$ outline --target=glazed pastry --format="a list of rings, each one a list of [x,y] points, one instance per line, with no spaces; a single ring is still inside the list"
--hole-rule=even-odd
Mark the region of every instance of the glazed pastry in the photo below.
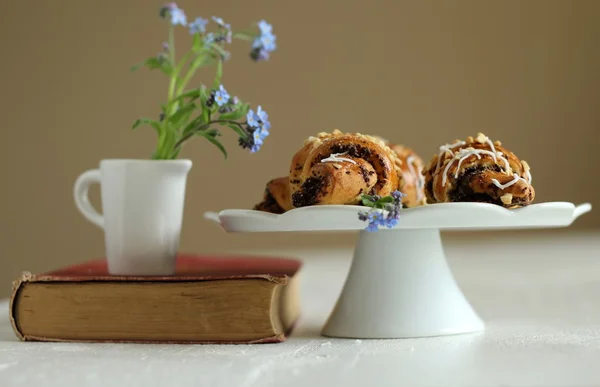
[[[253,209],[276,213],[282,213],[291,209],[305,206],[331,204],[359,204],[363,194],[386,196],[403,186],[404,181],[400,167],[402,162],[396,153],[389,148],[384,141],[377,137],[355,133],[343,133],[337,129],[330,133],[323,132],[308,138],[301,149],[293,156],[288,177],[271,180],[267,185],[262,202],[256,205]]]
[[[287,177],[282,177],[280,178],[274,179],[268,182],[264,192],[263,201],[258,204],[254,207],[254,210],[262,211],[277,214],[281,214],[291,209],[291,200],[289,178]]]
[[[390,147],[397,155],[402,162],[400,166],[403,176],[404,184],[401,190],[406,195],[403,199],[404,206],[409,207],[414,207],[426,204],[426,198],[424,190],[425,180],[422,173],[423,169],[422,159],[409,147],[402,145],[390,145]]]
[[[425,176],[425,192],[428,203],[455,202],[483,202],[495,204],[510,208],[531,204],[535,196],[535,192],[531,184],[532,178],[529,165],[515,156],[512,152],[503,147],[499,141],[492,142],[489,138],[482,133],[478,133],[477,138],[469,137],[464,141],[457,140],[453,143],[441,146],[439,154],[434,156],[423,172]]]
[[[382,141],[376,137],[359,134],[343,133],[336,129],[330,134],[324,133],[308,139],[304,147],[294,155],[290,170],[290,188],[293,208],[315,205],[339,204],[343,205],[360,204],[362,194],[386,196],[403,185],[403,181],[400,166],[401,162],[395,153]]]

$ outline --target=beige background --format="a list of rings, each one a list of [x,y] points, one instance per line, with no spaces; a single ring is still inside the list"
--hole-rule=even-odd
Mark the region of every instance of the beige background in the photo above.
[[[298,1],[189,1],[178,2],[189,17],[219,15],[239,29],[263,17],[274,25],[279,47],[269,63],[253,63],[247,58],[248,45],[235,42],[223,81],[229,91],[269,111],[273,133],[260,153],[251,155],[236,147],[236,138],[227,132],[225,142],[232,156],[224,162],[215,147],[200,139],[190,142],[181,155],[195,162],[189,177],[182,243],[182,251],[215,252],[269,245],[280,246],[351,243],[354,235],[227,235],[201,218],[204,211],[233,207],[251,207],[261,196],[266,180],[286,173],[291,156],[307,136],[331,128],[377,134],[412,146],[427,160],[442,143],[483,131],[531,163],[538,201],[598,201],[600,185],[595,171],[600,133],[600,1]],[[137,117],[155,115],[166,94],[166,77],[158,72],[128,72],[131,65],[158,52],[166,35],[164,22],[157,17],[160,1],[4,1],[0,15],[2,136],[1,144],[0,295],[7,295],[11,282],[22,270],[41,271],[103,255],[103,233],[77,213],[72,198],[72,185],[77,175],[109,157],[146,158],[153,152],[156,138],[150,128],[132,132],[129,128]],[[600,210],[580,219],[573,229],[600,227]],[[189,43],[189,36],[183,28],[177,37],[181,47]],[[195,79],[212,83],[212,68]],[[92,198],[99,204],[97,189]]]

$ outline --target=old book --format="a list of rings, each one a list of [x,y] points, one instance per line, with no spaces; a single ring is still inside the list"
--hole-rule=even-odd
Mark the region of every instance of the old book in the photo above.
[[[250,257],[215,257],[186,255],[178,257],[176,275],[163,277],[109,276],[105,260],[96,260],[50,272],[36,275],[25,273],[14,282],[10,306],[11,323],[16,334],[21,340],[42,341],[196,343],[263,343],[284,341],[299,316],[298,273],[301,263],[294,259]]]

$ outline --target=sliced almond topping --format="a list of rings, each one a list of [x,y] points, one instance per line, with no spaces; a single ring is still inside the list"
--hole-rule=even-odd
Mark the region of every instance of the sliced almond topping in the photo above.
[[[513,194],[507,193],[503,195],[500,198],[503,204],[508,205],[512,203]]]
[[[487,142],[488,141],[488,137],[487,136],[480,132],[477,135],[477,137],[475,139],[476,142],[483,144]]]
[[[468,142],[469,144],[474,142],[474,138],[472,136],[468,136],[466,140],[467,144]]]
[[[494,140],[494,145],[497,146],[501,146],[502,144],[500,141],[496,140],[495,142]]]

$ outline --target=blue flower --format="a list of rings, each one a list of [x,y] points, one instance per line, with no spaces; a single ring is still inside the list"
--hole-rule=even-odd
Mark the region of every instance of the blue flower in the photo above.
[[[403,206],[401,200],[407,195],[399,191],[395,191],[391,193],[392,202],[389,201],[390,196],[387,196],[385,202],[380,202],[381,197],[377,195],[363,195],[363,201],[366,196],[372,203],[374,207],[368,212],[359,212],[358,217],[360,221],[368,221],[367,231],[376,231],[380,225],[391,229],[398,225],[399,221],[400,212]],[[385,212],[387,212],[387,216],[383,216]]]
[[[216,102],[218,106],[222,106],[228,102],[230,98],[229,94],[227,92],[224,88],[223,85],[220,85],[219,90],[216,91],[215,96],[215,102]]]
[[[272,31],[272,25],[271,25],[264,20],[261,20],[258,24],[259,29],[261,33],[262,34],[271,33]]]
[[[408,195],[401,192],[396,190],[397,191],[393,191],[391,195],[396,201],[400,201],[403,198],[407,196]]]
[[[398,219],[394,217],[395,218],[387,218],[385,221],[385,223],[386,227],[390,228],[394,228],[399,222],[399,220]]]
[[[252,149],[254,149],[258,150],[262,144],[263,143],[262,139],[260,135],[260,131],[259,130],[255,130],[252,135],[253,139],[253,144],[251,148],[251,153],[252,151]]]
[[[254,111],[251,109],[250,109],[247,114],[246,119],[247,117],[247,122],[250,127],[257,128],[259,127],[258,118]]]
[[[170,23],[173,25],[177,25],[179,24],[185,26],[187,22],[186,20],[186,16],[183,10],[179,8],[175,2],[170,2],[172,3],[167,3],[162,6],[159,13],[162,18],[170,17]]]
[[[204,39],[204,42],[206,45],[214,43],[215,39],[215,37],[213,33],[211,32],[206,35]]]
[[[269,135],[268,131],[261,129],[256,129],[252,134],[253,140],[253,144],[249,152],[254,153],[258,151],[264,142],[265,138]]]
[[[257,152],[260,148],[265,140],[269,135],[269,130],[271,126],[270,122],[268,120],[268,114],[261,108],[263,107],[259,105],[255,113],[251,108],[246,115],[247,123],[247,131],[249,134],[248,138],[239,138],[239,144],[244,148],[249,148],[251,153]]]
[[[190,34],[200,33],[204,33],[206,30],[206,25],[209,23],[208,19],[205,19],[201,17],[197,17],[194,22],[190,23],[189,26]]]
[[[262,134],[260,129],[256,129],[252,134],[252,140],[250,146],[250,152],[253,153],[259,151],[263,143],[264,139],[265,136]]]
[[[267,122],[268,122],[268,115],[262,108],[260,104],[257,109],[257,111],[256,115],[260,121],[264,123]]]
[[[263,34],[259,37],[262,48],[268,52],[273,52],[276,48],[276,36],[269,32],[270,33]]]
[[[367,227],[366,226],[366,230],[371,232],[377,230],[379,225],[382,225],[385,221],[383,214],[378,211],[372,211],[368,213],[367,219],[369,223]]]
[[[263,122],[262,127],[263,130],[268,132],[268,131],[271,127],[271,125],[269,121],[265,121],[267,122]]]
[[[259,21],[258,24],[258,29],[259,29],[261,34],[266,34],[271,33],[272,29],[273,31],[273,26],[268,23],[263,19],[264,20]]]
[[[250,53],[250,57],[255,61],[268,60],[270,56],[270,53],[276,49],[276,36],[272,32],[272,26],[264,20],[261,20],[258,24],[260,35],[256,37],[253,41],[252,45],[252,49]]]
[[[213,16],[212,18],[213,20],[219,27],[224,28],[228,30],[232,29],[231,28],[230,24],[226,24],[223,20],[222,18]]]

